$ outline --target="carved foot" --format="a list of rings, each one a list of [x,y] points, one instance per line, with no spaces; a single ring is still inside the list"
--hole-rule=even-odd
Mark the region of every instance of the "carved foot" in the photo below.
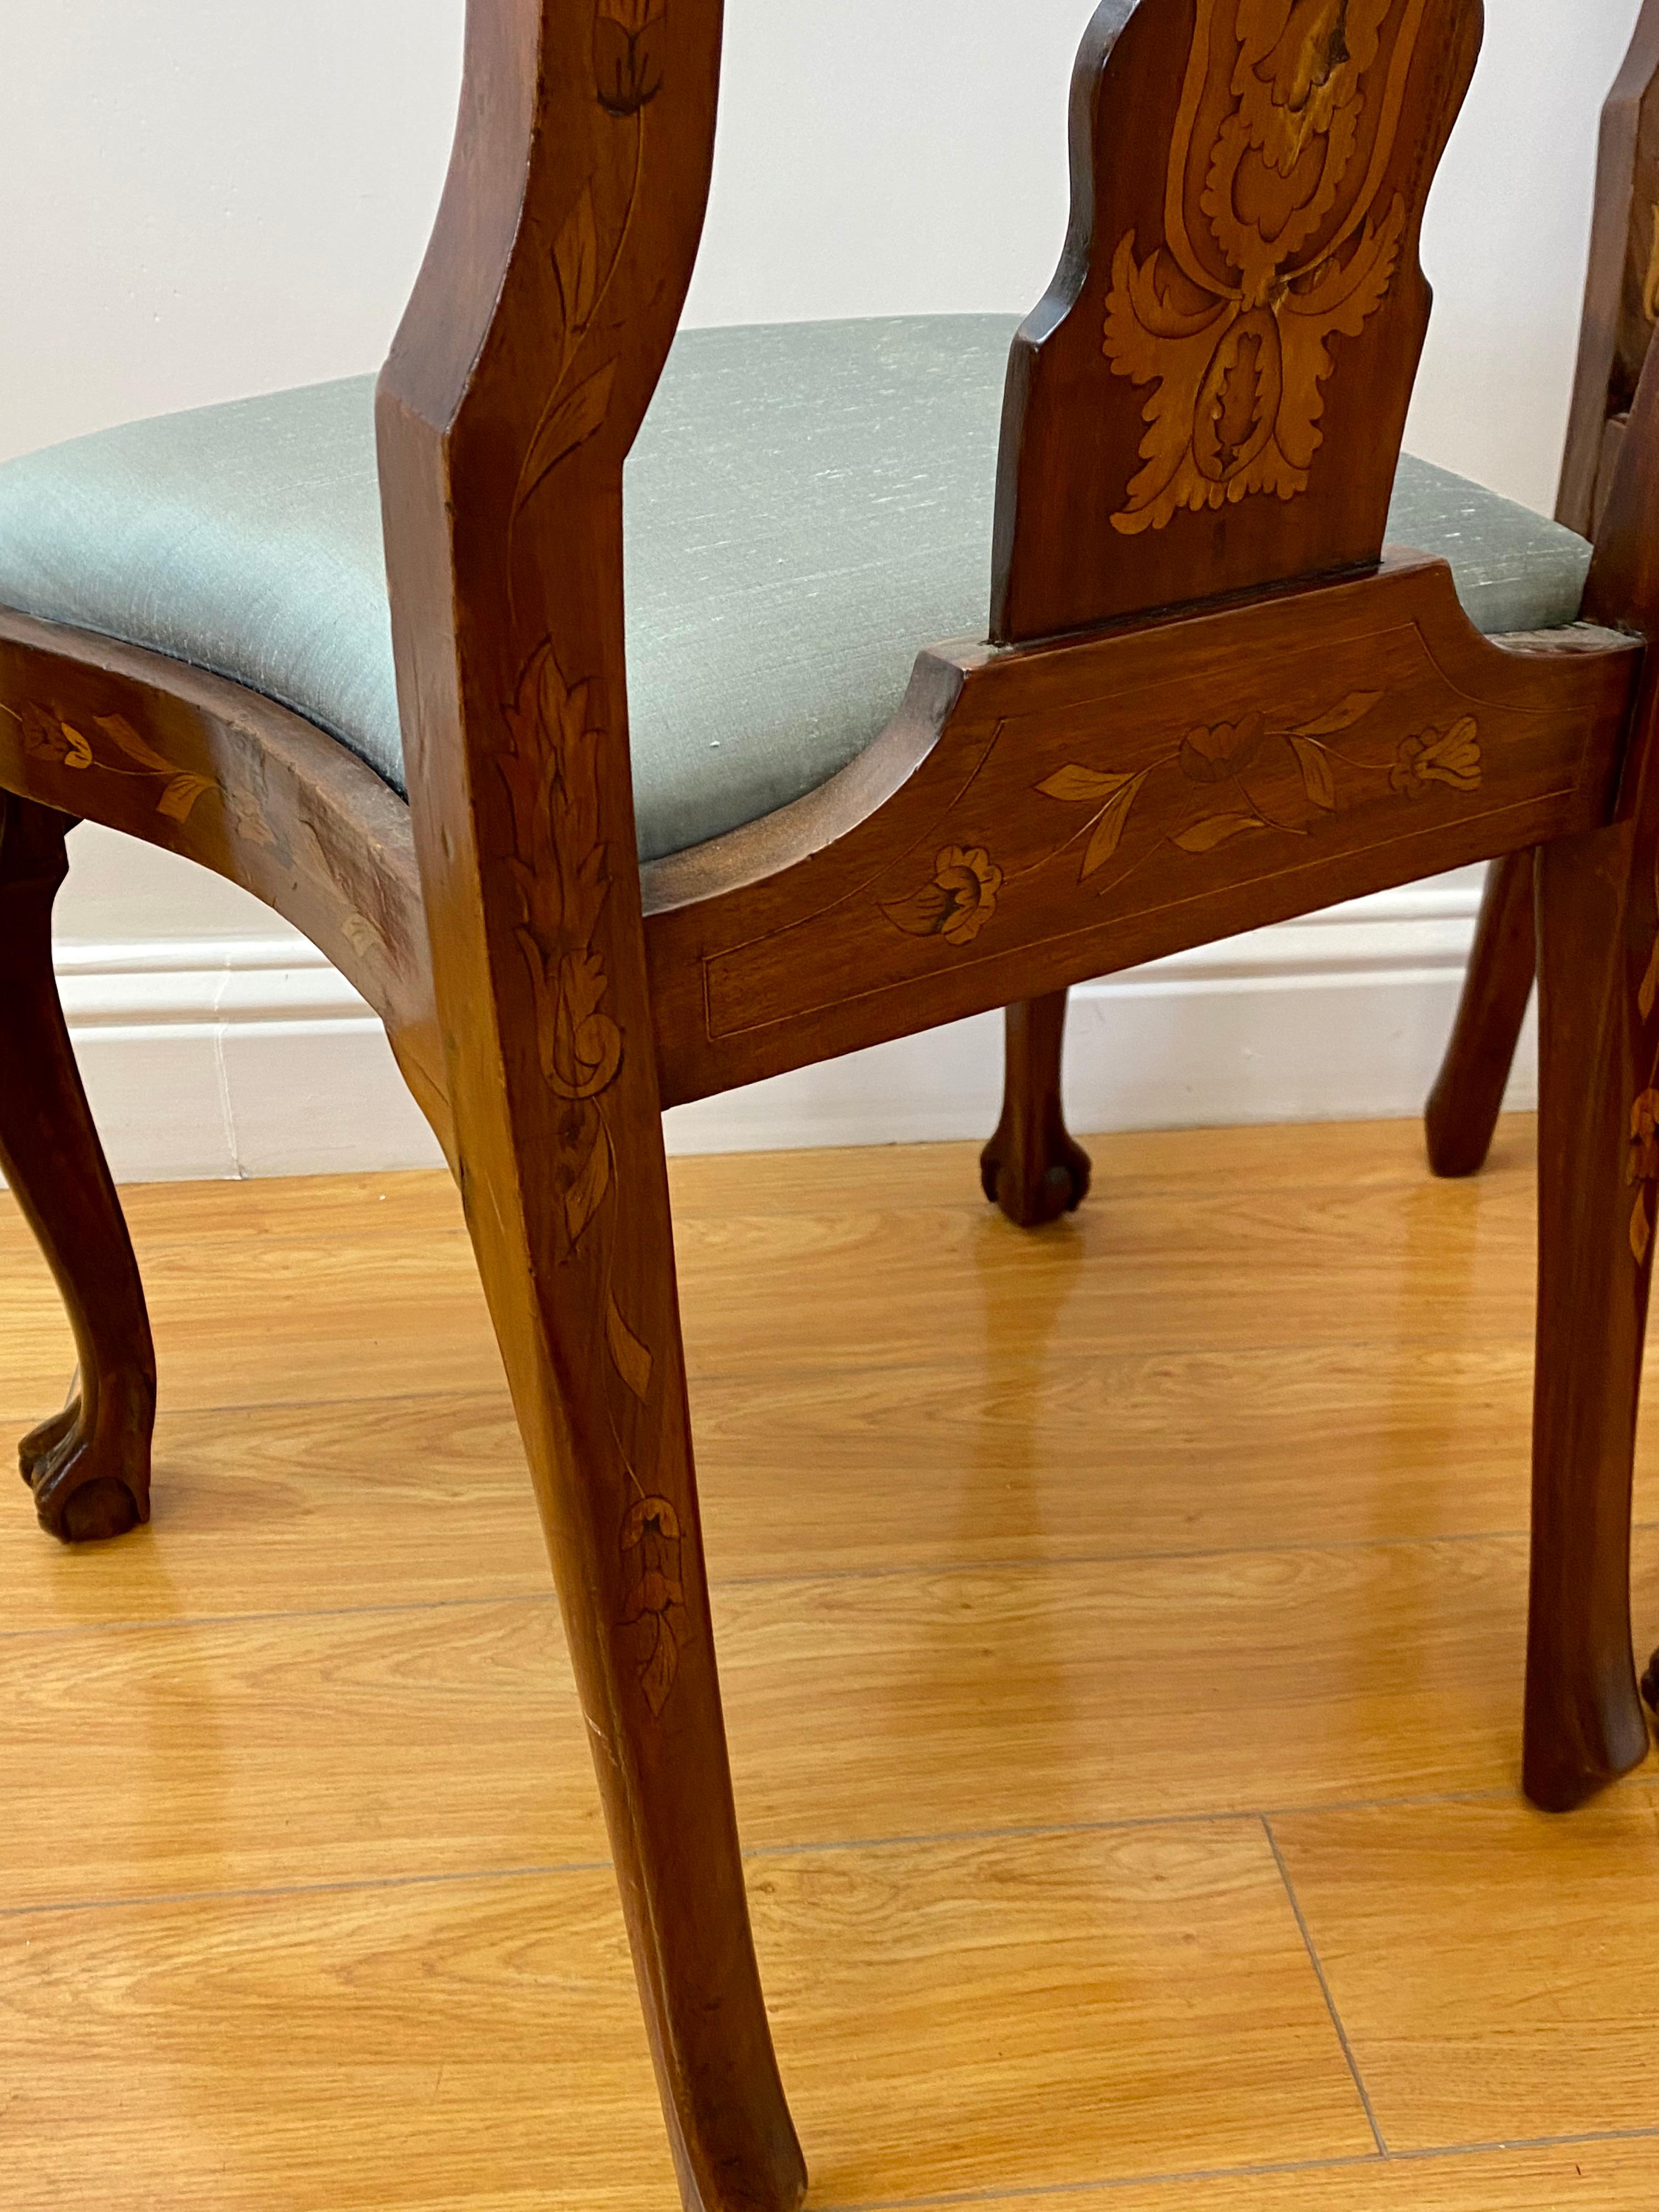
[[[96,1411],[89,1420],[78,1386],[63,1410],[25,1436],[19,1446],[20,1472],[34,1496],[38,1518],[46,1532],[71,1545],[122,1536],[149,1519],[150,1434],[154,1413],[153,1395],[140,1378],[130,1384],[106,1381],[98,1392]]]
[[[1089,1190],[1091,1166],[1089,1156],[1071,1139],[1065,1124],[1061,1098],[1061,1063],[1067,999],[1062,992],[1008,1006],[1006,1016],[1004,1103],[998,1127],[981,1153],[981,1180],[986,1194],[1017,1226],[1041,1226],[1078,1207]]]
[[[1008,1142],[1002,1129],[985,1146],[980,1161],[984,1194],[1018,1226],[1042,1226],[1079,1207],[1089,1192],[1091,1173],[1091,1157],[1060,1127],[1045,1130],[1041,1150],[1033,1157],[1025,1149]]]
[[[1648,1668],[1642,1677],[1640,1686],[1641,1695],[1650,1710],[1659,1715],[1659,1650],[1656,1650],[1650,1661]]]

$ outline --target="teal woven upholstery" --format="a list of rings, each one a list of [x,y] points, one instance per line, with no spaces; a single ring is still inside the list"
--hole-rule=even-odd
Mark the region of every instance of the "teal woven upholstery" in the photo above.
[[[683,333],[628,467],[626,579],[633,760],[641,857],[665,855],[759,817],[819,786],[873,739],[902,698],[918,647],[939,639],[985,634],[993,493],[1011,318],[976,317],[793,325]],[[0,467],[0,604],[153,648],[233,678],[308,716],[404,789],[374,454],[372,379],[362,377],[137,423],[57,447]],[[1469,615],[1487,633],[1565,625],[1578,613],[1589,549],[1571,533],[1447,472],[1408,458],[1401,464],[1389,538],[1449,557]]]

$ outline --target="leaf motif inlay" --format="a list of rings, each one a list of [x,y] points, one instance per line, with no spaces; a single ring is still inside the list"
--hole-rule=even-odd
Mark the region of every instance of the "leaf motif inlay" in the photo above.
[[[1197,0],[1192,49],[1171,146],[1165,191],[1166,236],[1140,260],[1133,228],[1115,248],[1103,347],[1115,374],[1153,389],[1143,411],[1142,463],[1112,526],[1127,535],[1165,528],[1178,513],[1216,509],[1257,494],[1290,499],[1307,490],[1310,462],[1322,441],[1321,386],[1334,372],[1333,338],[1358,338],[1390,292],[1406,233],[1407,203],[1398,193],[1380,219],[1375,217],[1425,3],[1415,0]],[[1366,109],[1377,102],[1376,143],[1358,159]],[[1391,15],[1397,20],[1385,63],[1382,52]]]
[[[50,710],[31,704],[20,715],[24,750],[33,757],[55,763],[69,771],[162,781],[154,811],[161,817],[181,824],[187,821],[200,798],[220,788],[213,778],[179,768],[149,742],[125,718],[118,714],[88,717],[98,738]],[[100,750],[100,739],[113,751]]]

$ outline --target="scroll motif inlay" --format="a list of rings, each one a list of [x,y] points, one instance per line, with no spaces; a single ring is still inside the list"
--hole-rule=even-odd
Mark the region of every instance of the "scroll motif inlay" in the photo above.
[[[1407,217],[1401,193],[1378,210],[1426,0],[1198,0],[1195,30],[1167,171],[1164,243],[1139,260],[1133,229],[1118,244],[1105,322],[1104,350],[1115,374],[1156,388],[1145,410],[1144,463],[1112,525],[1126,535],[1165,527],[1182,508],[1201,513],[1261,492],[1289,500],[1308,489],[1310,465],[1322,440],[1321,386],[1334,371],[1333,339],[1357,338],[1385,301],[1397,270]]]

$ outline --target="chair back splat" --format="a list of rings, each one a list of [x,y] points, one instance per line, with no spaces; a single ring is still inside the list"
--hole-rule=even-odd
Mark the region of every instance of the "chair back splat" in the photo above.
[[[1154,607],[1376,562],[1431,298],[1417,258],[1425,200],[1479,54],[1480,0],[1104,0],[1085,40],[1073,86],[1073,217],[1056,279],[1015,342],[1006,398],[999,488],[992,635],[1000,643],[1077,630]]]

